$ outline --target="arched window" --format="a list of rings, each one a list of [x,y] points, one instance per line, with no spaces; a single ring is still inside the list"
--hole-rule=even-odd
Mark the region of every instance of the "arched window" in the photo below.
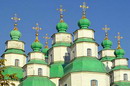
[[[124,76],[124,81],[128,81],[128,76],[129,75],[125,74],[124,74],[123,78]]]
[[[98,86],[98,81],[96,80],[91,80],[91,86]]]
[[[38,75],[40,75],[41,77],[42,73],[42,68],[38,68]]]
[[[19,66],[19,59],[15,59],[15,66]]]
[[[92,54],[92,52],[90,48],[88,48],[87,51],[87,56],[91,56]]]

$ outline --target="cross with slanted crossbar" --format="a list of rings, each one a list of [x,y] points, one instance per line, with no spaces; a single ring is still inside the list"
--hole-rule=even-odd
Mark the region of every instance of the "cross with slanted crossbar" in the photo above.
[[[122,37],[121,37],[119,32],[118,31],[118,36],[115,36],[115,39],[116,37],[118,41],[118,45],[117,49],[121,49],[120,40],[124,38]]]
[[[111,29],[107,27],[107,26],[106,24],[104,28],[101,29],[105,31],[105,40],[108,40],[108,30],[109,30]]]
[[[47,33],[45,37],[42,38],[44,38],[46,42],[44,43],[46,44],[45,48],[48,48],[48,40],[51,38],[47,36],[49,35]]]
[[[81,6],[79,7],[83,9],[82,16],[82,18],[86,18],[86,9],[90,8],[89,7],[88,5],[87,7],[85,2],[83,2],[83,5],[79,5]]]

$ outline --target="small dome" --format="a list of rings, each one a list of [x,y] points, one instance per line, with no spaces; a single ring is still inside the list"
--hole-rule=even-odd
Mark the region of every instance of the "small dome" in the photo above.
[[[56,30],[57,28],[58,32],[66,32],[67,28],[68,30],[68,25],[64,22],[60,22],[56,25]]]
[[[78,25],[80,28],[81,29],[86,29],[90,26],[91,22],[86,18],[82,18],[84,19],[80,19],[78,23]]]
[[[47,50],[48,52],[49,48],[44,48],[43,50],[42,48],[42,53],[47,54]]]
[[[31,46],[31,47],[33,50],[34,51],[40,51],[43,45],[39,42],[33,42]]]
[[[104,49],[111,49],[112,43],[113,45],[112,41],[108,40],[102,40],[104,41],[100,44],[102,45]]]
[[[12,40],[19,40],[19,39],[21,36],[21,32],[17,30],[13,30],[10,32],[10,36]]]
[[[117,58],[123,58],[124,54],[125,56],[125,51],[122,49],[116,49],[114,53],[115,54]]]

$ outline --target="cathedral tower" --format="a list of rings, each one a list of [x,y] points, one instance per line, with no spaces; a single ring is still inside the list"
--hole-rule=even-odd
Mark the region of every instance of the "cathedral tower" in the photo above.
[[[11,78],[5,78],[8,79],[17,86],[18,86],[19,82],[23,77],[23,71],[22,67],[26,64],[26,55],[24,49],[24,44],[25,44],[24,42],[19,40],[22,34],[21,33],[18,29],[17,24],[20,19],[20,17],[19,19],[15,13],[15,16],[11,18],[11,19],[15,21],[14,28],[10,33],[11,40],[6,41],[6,49],[3,55],[2,54],[3,59],[6,59],[5,63],[5,67],[6,67],[3,73],[5,74],[3,75],[10,74],[15,74],[18,79],[14,80],[9,79]]]

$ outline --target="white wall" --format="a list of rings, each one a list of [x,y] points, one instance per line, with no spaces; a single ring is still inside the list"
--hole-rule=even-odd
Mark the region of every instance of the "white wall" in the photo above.
[[[72,43],[72,35],[67,33],[57,33],[52,36],[53,42],[53,43],[60,42]]]
[[[15,66],[15,59],[19,59],[19,67],[23,67],[26,63],[26,56],[19,54],[5,54],[4,57],[4,59],[8,60],[6,61],[5,62],[5,66]]]
[[[116,50],[102,50],[101,53],[102,56],[100,57],[110,56],[111,57],[115,57],[114,52]]]
[[[106,68],[107,67],[110,69],[112,69],[113,63],[110,61],[105,61],[103,62]]]
[[[90,48],[92,52],[92,57],[97,57],[98,59],[98,45],[96,43],[84,42],[79,42],[81,43],[77,43],[74,45],[76,49],[75,48],[76,52],[75,50],[75,55],[74,56],[76,57],[87,56],[87,49]]]
[[[119,81],[123,81],[124,79],[123,75],[126,74],[128,74],[128,81],[130,81],[130,70],[117,70],[113,72],[114,74],[114,82]]]
[[[13,48],[20,49],[24,50],[24,43],[22,42],[16,41],[10,40],[12,41],[7,41],[6,49],[7,48],[8,49],[9,48]]]
[[[78,38],[90,38],[94,39],[94,31],[90,29],[80,29],[75,32],[74,33],[74,40],[76,40]]]
[[[49,51],[49,64],[51,61],[51,54],[53,58],[52,62],[53,60],[53,62],[60,61],[65,61],[65,59],[68,53],[70,53],[70,48],[68,47],[62,46],[58,46],[60,47],[54,47],[50,50]]]
[[[50,78],[50,80],[54,83],[55,83],[56,86],[59,86],[59,79],[61,78]]]
[[[98,82],[98,86],[110,86],[110,79],[108,75],[104,73],[100,73],[88,72],[76,72],[74,73],[70,73],[72,74],[70,76],[64,77],[60,79],[61,83],[60,81],[61,85],[59,86],[65,86],[63,85],[68,84],[68,86],[91,86],[91,80],[97,80]],[[71,76],[71,79],[70,77]]]
[[[37,64],[27,64],[29,65],[25,65],[27,66],[23,68],[26,68],[23,70],[26,70],[27,74],[27,76],[32,75],[38,75],[38,68],[42,68],[43,75],[42,73],[43,76],[48,76],[49,78],[50,72],[49,67],[47,65]]]
[[[115,59],[115,63],[114,61],[115,65],[116,66],[120,66],[121,65],[128,66],[128,60],[126,59]]]
[[[41,52],[31,52],[29,55],[29,60],[34,59],[45,60],[45,55]]]

